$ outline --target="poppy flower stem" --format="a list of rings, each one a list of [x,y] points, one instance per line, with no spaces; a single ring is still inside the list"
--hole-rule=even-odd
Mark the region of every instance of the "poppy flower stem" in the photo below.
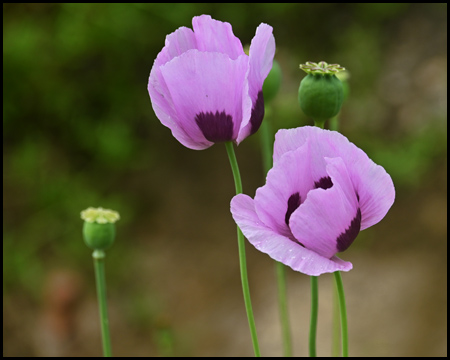
[[[348,357],[348,339],[347,318],[346,311],[345,298],[342,280],[341,273],[337,270],[334,274],[336,286],[338,294],[340,314],[341,324],[341,329],[342,351],[342,357]]]
[[[333,286],[332,307],[332,333],[331,356],[334,357],[338,357],[341,351],[340,336],[340,323],[339,302],[338,293],[336,281]]]
[[[314,124],[315,126],[320,128],[323,129],[324,129],[325,122],[324,120],[320,120],[314,119]]]
[[[246,263],[245,246],[245,242],[244,235],[238,226],[237,228],[238,247],[239,255],[239,260],[244,300],[248,320],[255,356],[260,357],[260,352],[255,323],[251,302]],[[226,148],[233,174],[236,190],[236,194],[242,194],[242,184],[239,170],[232,142],[225,142]]]
[[[333,117],[329,120],[329,129],[335,131],[339,131],[339,122],[338,115],[337,115]]]
[[[311,315],[310,322],[309,345],[309,357],[317,357],[316,350],[316,336],[317,330],[318,308],[318,296],[319,298],[318,289],[318,276],[310,276],[311,290]]]
[[[285,357],[292,357],[292,349],[289,318],[288,316],[287,297],[286,274],[286,270],[285,265],[279,262],[276,262],[276,268],[278,288],[278,297],[280,317],[282,329],[283,353]]]
[[[283,353],[284,357],[292,357],[292,344],[291,339],[289,318],[288,314],[287,297],[286,272],[285,265],[277,261],[275,263],[278,288],[278,298],[280,319],[282,330]],[[272,155],[273,143],[273,135],[270,126],[269,120],[266,116],[260,127],[260,135],[262,151],[264,171],[266,175],[272,167],[273,163]],[[265,113],[269,113],[270,108],[266,106]]]
[[[105,272],[104,265],[105,252],[102,250],[94,250],[93,254],[95,273],[97,293],[98,299],[100,318],[101,329],[102,337],[103,351],[104,357],[112,357],[111,347],[111,343],[109,329],[109,325],[107,309],[106,290]]]
[[[272,168],[273,164],[273,149],[274,137],[271,130],[271,127],[266,114],[266,117],[261,124],[260,129],[260,136],[262,155],[263,166],[265,174],[266,175],[268,171]],[[270,108],[266,107],[265,109],[265,113],[269,113]]]

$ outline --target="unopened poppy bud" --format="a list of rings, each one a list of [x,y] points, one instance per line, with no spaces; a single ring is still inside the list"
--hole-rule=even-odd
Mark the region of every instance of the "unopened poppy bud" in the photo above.
[[[276,96],[279,90],[281,84],[282,76],[281,68],[278,62],[274,59],[272,68],[264,82],[263,87],[263,91],[264,101],[268,103]]]
[[[342,105],[344,97],[344,91],[342,83],[336,76],[337,73],[346,69],[336,64],[329,64],[322,61],[318,63],[308,62],[300,65],[300,69],[304,70],[308,74],[301,82],[299,87],[298,96],[299,103],[301,108],[306,115],[311,117],[315,120],[324,121],[338,114]]]
[[[83,227],[83,237],[87,246],[95,250],[104,250],[108,248],[113,244],[115,237],[115,222],[120,219],[119,213],[115,211],[107,209],[91,207],[81,212],[81,218],[85,221]]]

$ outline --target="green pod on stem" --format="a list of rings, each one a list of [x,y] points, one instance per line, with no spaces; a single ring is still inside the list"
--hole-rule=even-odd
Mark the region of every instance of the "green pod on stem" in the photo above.
[[[83,227],[83,235],[84,241],[89,248],[96,250],[106,250],[113,245],[115,238],[115,222],[121,218],[117,212],[111,210],[100,208],[102,207],[96,209],[91,207],[81,212],[81,218],[85,221]]]
[[[322,122],[335,116],[339,113],[344,100],[344,88],[342,82],[337,78],[336,73],[345,69],[336,64],[328,64],[322,61],[317,64],[312,62],[308,62],[304,65],[300,65],[300,68],[309,74],[301,81],[298,92],[298,100],[301,108],[306,115],[311,117],[316,121]]]

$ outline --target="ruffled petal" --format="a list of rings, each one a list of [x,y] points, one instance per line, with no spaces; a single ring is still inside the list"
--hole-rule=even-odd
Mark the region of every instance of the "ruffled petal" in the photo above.
[[[361,231],[381,221],[393,204],[395,199],[395,190],[393,182],[390,176],[383,167],[374,163],[365,153],[359,150],[359,156],[355,156],[353,162],[353,166],[350,173],[355,189],[358,195],[362,216]]]
[[[263,23],[258,26],[255,35],[251,42],[249,53],[249,71],[247,76],[248,84],[248,95],[250,96],[252,103],[251,109],[246,108],[244,111],[244,119],[242,123],[240,132],[237,139],[237,143],[239,143],[248,136],[255,133],[259,128],[264,116],[264,102],[262,88],[265,79],[269,73],[272,67],[275,50],[275,40],[273,34],[273,27]],[[250,109],[250,115],[248,112]]]
[[[315,165],[311,168],[313,179],[322,177],[326,167],[325,157],[341,157],[346,165],[354,187],[359,198],[362,219],[361,224],[361,231],[379,222],[386,214],[394,202],[395,196],[395,189],[391,178],[382,167],[376,164],[361,150],[340,133],[309,126],[294,129],[282,130],[277,131],[274,149],[274,164],[287,152],[294,150],[309,140],[312,156],[311,163]]]
[[[318,188],[309,192],[305,202],[296,210],[292,214],[290,218],[290,227],[295,238],[307,248],[329,259],[338,252],[343,251],[348,248],[355,239],[360,230],[361,220],[361,212],[359,208],[358,199],[344,161],[340,158],[325,158],[327,165],[327,172],[331,179],[332,186],[326,189]],[[291,153],[287,153],[280,159],[280,163],[285,157]]]
[[[220,139],[216,141],[227,141],[236,139],[239,127],[242,120],[242,90],[248,65],[247,56],[243,55],[232,61],[227,55],[220,53],[208,53],[195,50],[190,50],[171,60],[160,68],[174,105],[175,114],[174,121],[177,127],[181,127],[196,145],[195,149],[202,149],[211,146],[215,141],[216,134]]]
[[[190,29],[186,27],[181,27],[170,34],[166,36],[164,48],[160,52],[157,56],[154,66],[159,67],[176,57],[179,56],[189,50],[198,48],[197,41],[194,32]]]
[[[233,60],[237,59],[240,56],[245,54],[243,48],[241,41],[233,34],[232,28],[229,23],[212,19],[210,15],[202,15],[193,18],[192,22],[195,35],[197,42],[197,49],[206,52],[218,52],[226,54]]]
[[[308,192],[314,188],[314,182],[310,175],[310,160],[308,143],[293,151],[286,154],[268,173],[266,181],[266,185],[257,189],[255,197],[255,210],[259,218],[265,225],[281,235],[288,237],[292,237],[288,224],[289,218],[293,211],[304,202],[307,196]]]
[[[231,202],[231,211],[234,219],[248,240],[258,250],[267,254],[272,258],[290,267],[294,270],[312,276],[317,276],[324,273],[329,273],[337,271],[348,271],[352,269],[352,263],[344,261],[335,256],[330,259],[324,257],[312,251],[305,248],[286,237],[279,234],[264,225],[257,216],[254,206],[254,201],[248,195],[240,194],[234,197]]]
[[[273,28],[265,23],[261,23],[256,30],[254,38],[252,39],[249,51],[250,65],[248,80],[251,85],[250,88],[251,93],[253,88],[252,98],[261,89],[265,79],[272,68],[275,51],[275,40],[273,34]]]
[[[174,136],[185,146],[192,148],[197,148],[197,144],[191,140],[190,136],[186,133],[182,127],[177,126],[176,121],[177,116],[171,96],[161,72],[160,67],[169,61],[187,51],[196,48],[196,40],[192,30],[185,27],[181,27],[171,34],[167,35],[164,48],[160,52],[155,60],[149,77],[148,90],[151,100],[152,106],[156,115],[163,125],[170,128]]]
[[[351,144],[345,136],[335,131],[326,130],[313,126],[306,126],[293,129],[282,129],[277,132],[275,136],[274,152],[273,159],[275,164],[284,153],[294,150],[302,145],[307,141],[309,141],[311,149],[311,155],[315,158],[311,161],[317,164],[317,169],[321,168],[325,170],[326,164],[324,158],[327,157],[341,157],[345,160],[341,153],[343,149],[350,147],[353,149],[357,149],[355,145]]]

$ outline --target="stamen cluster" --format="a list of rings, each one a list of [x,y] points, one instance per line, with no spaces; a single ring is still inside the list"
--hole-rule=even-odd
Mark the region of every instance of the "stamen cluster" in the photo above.
[[[346,69],[338,64],[329,64],[324,61],[320,61],[319,63],[309,61],[305,63],[307,64],[301,64],[300,63],[299,68],[309,74],[314,74],[312,75],[319,74],[323,75],[328,74],[336,74],[340,72],[345,70]]]

